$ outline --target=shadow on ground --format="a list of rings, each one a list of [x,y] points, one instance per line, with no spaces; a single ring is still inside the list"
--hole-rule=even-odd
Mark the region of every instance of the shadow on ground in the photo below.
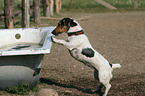
[[[54,85],[60,87],[66,88],[70,88],[77,89],[79,91],[90,94],[96,94],[96,92],[91,91],[94,89],[87,88],[83,88],[72,85],[64,84],[58,83],[57,81],[53,80],[53,81],[49,79],[45,78],[40,78],[40,83],[44,83],[50,85]]]

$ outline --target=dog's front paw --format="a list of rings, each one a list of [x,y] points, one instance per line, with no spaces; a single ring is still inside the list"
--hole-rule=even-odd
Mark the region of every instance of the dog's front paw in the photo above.
[[[51,37],[52,42],[55,43],[60,44],[58,45],[63,45],[65,41],[63,40],[57,39],[53,37]]]
[[[53,43],[56,43],[57,39],[51,36],[51,39]]]

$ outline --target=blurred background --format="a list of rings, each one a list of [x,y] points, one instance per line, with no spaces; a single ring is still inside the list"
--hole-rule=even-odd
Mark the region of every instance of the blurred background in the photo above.
[[[79,12],[96,13],[115,12],[142,11],[144,11],[145,9],[145,1],[143,0],[0,0],[1,5],[0,6],[0,27],[1,29],[6,28],[10,28],[29,27],[33,27],[50,26],[55,25],[55,20],[57,20],[63,17],[68,16],[64,14],[68,14],[72,12]]]

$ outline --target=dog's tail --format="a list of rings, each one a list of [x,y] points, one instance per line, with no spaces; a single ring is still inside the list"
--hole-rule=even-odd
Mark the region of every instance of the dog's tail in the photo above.
[[[117,68],[121,68],[121,65],[119,64],[112,64],[112,68],[114,69]]]

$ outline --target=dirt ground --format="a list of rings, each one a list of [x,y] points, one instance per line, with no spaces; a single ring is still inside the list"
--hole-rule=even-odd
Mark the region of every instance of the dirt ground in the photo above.
[[[61,16],[64,17],[70,17],[74,18],[79,22],[83,29],[85,33],[88,37],[93,47],[101,54],[111,63],[120,63],[123,67],[120,69],[114,69],[113,74],[114,77],[112,78],[111,83],[112,87],[107,96],[145,96],[145,39],[145,12],[138,12],[116,13],[69,13],[69,12]],[[52,48],[51,53],[45,56],[42,65],[40,84],[38,86],[41,88],[50,88],[54,89],[58,92],[59,96],[100,96],[90,91],[95,88],[99,87],[99,82],[95,80],[93,74],[93,70],[72,58],[69,54],[68,50],[64,47],[60,45],[53,44]],[[66,39],[68,35],[63,34],[56,38]],[[56,19],[56,26],[58,22]]]

